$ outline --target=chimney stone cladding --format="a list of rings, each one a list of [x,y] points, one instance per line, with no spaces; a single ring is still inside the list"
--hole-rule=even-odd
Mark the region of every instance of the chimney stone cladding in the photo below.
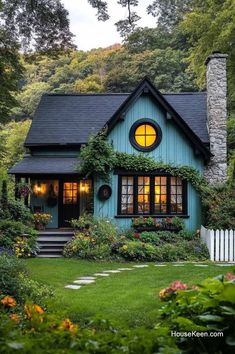
[[[226,62],[227,54],[215,53],[208,57],[206,62],[207,68],[206,77],[207,75],[207,120],[210,143],[210,150],[213,156],[211,158],[205,170],[205,176],[210,184],[217,184],[225,182],[227,177],[227,100],[227,89],[226,66]]]

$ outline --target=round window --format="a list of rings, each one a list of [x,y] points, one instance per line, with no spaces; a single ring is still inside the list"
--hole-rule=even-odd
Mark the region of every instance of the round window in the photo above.
[[[134,123],[130,131],[130,141],[133,146],[138,150],[143,151],[150,151],[154,149],[160,144],[162,136],[161,128],[160,127],[157,123],[152,120],[148,119],[142,119]]]

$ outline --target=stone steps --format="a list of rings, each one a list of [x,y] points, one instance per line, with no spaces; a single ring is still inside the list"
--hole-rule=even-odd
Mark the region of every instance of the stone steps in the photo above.
[[[74,234],[72,231],[64,231],[57,230],[53,231],[40,231],[38,235],[37,241],[40,248],[40,250],[38,256],[40,258],[57,258],[62,257],[63,250],[66,243],[71,240]]]

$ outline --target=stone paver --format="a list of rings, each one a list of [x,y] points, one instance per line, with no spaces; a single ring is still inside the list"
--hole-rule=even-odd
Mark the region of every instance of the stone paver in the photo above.
[[[135,265],[132,267],[137,268],[142,268],[149,267],[149,265]]]
[[[105,271],[102,272],[106,273],[119,273],[122,271],[118,270],[109,270]]]
[[[216,264],[216,266],[224,267],[229,266],[235,265],[231,263],[232,264]]]
[[[195,267],[208,267],[208,265],[202,264],[194,264]]]
[[[95,283],[95,280],[76,280],[72,282],[76,284],[85,285]]]
[[[163,264],[157,264],[153,266],[157,267],[165,267],[167,265]]]
[[[173,264],[174,267],[183,267],[185,265],[183,264]]]
[[[97,276],[106,277],[110,276],[110,274],[106,273],[96,273],[93,275]]]
[[[65,288],[70,289],[77,290],[81,288],[81,286],[77,285],[69,285],[65,286]]]
[[[80,277],[79,280],[94,280],[97,279],[93,276],[88,276],[86,277],[85,275],[84,277]]]
[[[135,270],[132,268],[118,268],[119,271],[124,271],[131,270]]]

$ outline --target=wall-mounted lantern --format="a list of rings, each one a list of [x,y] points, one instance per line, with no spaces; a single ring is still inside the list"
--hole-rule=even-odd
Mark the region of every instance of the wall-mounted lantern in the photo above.
[[[35,185],[33,190],[36,195],[39,196],[43,196],[41,195],[45,194],[46,190],[46,185],[45,183],[37,182]]]
[[[81,180],[80,183],[80,191],[84,193],[88,193],[89,191],[90,183],[89,185],[88,181],[84,180]]]

